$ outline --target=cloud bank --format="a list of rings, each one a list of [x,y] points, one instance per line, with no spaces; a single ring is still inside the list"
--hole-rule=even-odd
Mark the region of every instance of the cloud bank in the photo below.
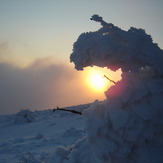
[[[91,103],[91,99],[87,98],[88,94],[86,94],[84,86],[81,79],[81,75],[75,72],[72,67],[65,64],[57,64],[52,62],[50,58],[46,58],[42,59],[38,59],[29,65],[25,68],[20,68],[7,63],[0,63],[0,114],[5,114],[14,113],[22,109],[33,109],[31,110],[39,109],[37,110],[52,108],[58,106],[62,107],[65,106],[76,105],[81,103],[85,103],[89,101],[89,99]]]

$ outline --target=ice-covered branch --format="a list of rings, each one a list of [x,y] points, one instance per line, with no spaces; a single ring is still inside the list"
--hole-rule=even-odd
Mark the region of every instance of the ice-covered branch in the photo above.
[[[71,113],[83,115],[81,114],[83,113],[73,110],[62,109],[57,106],[57,109],[53,109],[53,112],[57,111],[55,110],[64,111],[71,112]]]
[[[108,77],[105,75],[103,76],[111,82],[115,84],[116,84],[116,82],[112,80]]]

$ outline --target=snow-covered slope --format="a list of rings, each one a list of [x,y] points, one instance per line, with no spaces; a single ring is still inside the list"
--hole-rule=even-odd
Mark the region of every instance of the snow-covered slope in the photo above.
[[[84,125],[83,117],[77,114],[73,114],[68,112],[48,110],[31,112],[28,110],[23,110],[16,114],[0,116],[0,163],[29,163],[54,162],[53,155],[54,152],[58,146],[63,146],[64,148],[73,144],[77,140],[84,136],[85,132],[83,131]],[[64,108],[67,109],[71,109],[81,111],[89,107],[89,103],[85,105],[81,105],[72,107]]]

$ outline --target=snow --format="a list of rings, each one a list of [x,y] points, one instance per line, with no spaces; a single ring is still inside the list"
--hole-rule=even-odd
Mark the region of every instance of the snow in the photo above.
[[[0,116],[0,163],[23,163],[27,162],[31,163],[50,162],[54,162],[52,157],[56,150],[56,154],[62,153],[61,154],[65,159],[66,152],[66,147],[74,143],[79,139],[85,136],[84,125],[85,123],[80,115],[74,114],[67,112],[57,111],[53,112],[53,110],[37,111],[23,110],[16,114]],[[89,107],[90,103],[85,105],[81,105],[72,107],[68,107],[64,109],[71,109],[79,111],[83,110]],[[28,116],[24,117],[25,114],[29,114],[31,118],[34,117],[33,121],[27,121]],[[65,148],[63,151],[62,148]]]
[[[15,119],[15,123],[20,124],[25,123],[29,123],[34,121],[35,119],[34,115],[33,114],[30,110],[22,110],[16,115]]]
[[[91,104],[65,108],[82,112],[83,116],[57,110],[54,112],[51,110],[30,112],[29,110],[25,110],[21,111],[15,115],[0,116],[0,162],[4,163],[17,162],[21,163],[26,162],[33,163],[31,162],[60,163],[163,163],[163,157],[162,153],[163,149],[163,65],[163,52],[152,40],[151,36],[145,33],[145,30],[131,27],[127,32],[110,23],[106,23],[102,18],[97,15],[93,15],[91,19],[102,24],[102,28],[94,32],[82,33],[74,44],[73,51],[70,57],[70,61],[74,62],[76,70],[82,70],[88,66],[93,66],[106,67],[114,71],[120,68],[122,71],[122,79],[112,86],[105,92],[106,100],[102,101],[96,100]]]

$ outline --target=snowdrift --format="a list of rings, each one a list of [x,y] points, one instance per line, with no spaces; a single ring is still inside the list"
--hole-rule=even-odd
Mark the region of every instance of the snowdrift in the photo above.
[[[34,114],[32,111],[28,110],[21,110],[21,111],[17,113],[15,117],[15,121],[13,121],[17,124],[28,123],[34,122],[35,119]]]
[[[91,19],[97,22],[100,22],[102,26],[98,31],[82,33],[74,44],[73,51],[70,57],[70,61],[74,62],[76,70],[82,70],[88,66],[93,66],[106,67],[114,71],[121,68],[122,72],[122,80],[117,83],[105,92],[107,99],[102,102],[94,102],[88,109],[84,111],[83,116],[86,122],[85,130],[87,135],[68,148],[62,149],[63,157],[60,153],[61,162],[77,163],[128,163],[152,163],[156,162],[159,163],[163,162],[163,157],[161,153],[163,150],[163,80],[163,52],[152,40],[151,36],[145,33],[145,30],[131,27],[127,32],[117,27],[110,23],[106,23],[102,18],[97,15],[93,15]]]

